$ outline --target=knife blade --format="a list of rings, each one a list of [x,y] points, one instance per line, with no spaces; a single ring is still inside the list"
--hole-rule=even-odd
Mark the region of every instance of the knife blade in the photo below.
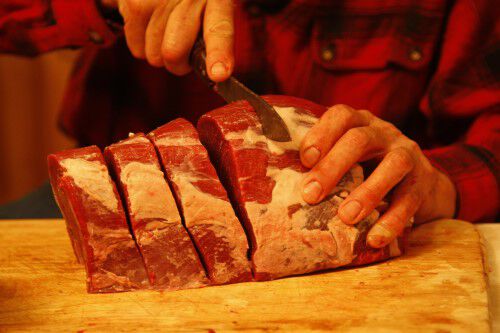
[[[205,61],[206,56],[205,45],[203,39],[199,37],[193,47],[190,57],[190,62],[194,70],[203,80],[210,87],[215,91],[229,103],[242,100],[246,100],[252,106],[258,117],[262,125],[263,134],[268,138],[275,141],[282,142],[291,141],[289,131],[284,121],[272,106],[263,99],[232,76],[228,80],[218,83],[213,82],[208,76]]]

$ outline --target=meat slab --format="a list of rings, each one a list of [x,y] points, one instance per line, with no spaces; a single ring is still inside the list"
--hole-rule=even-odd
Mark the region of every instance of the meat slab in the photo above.
[[[248,243],[245,233],[231,206],[226,191],[220,182],[215,170],[210,161],[207,151],[201,143],[196,130],[191,123],[183,119],[177,119],[151,132],[149,136],[157,148],[164,169],[184,218],[185,223],[203,259],[212,283],[221,284],[248,281],[252,279],[250,264],[247,257]]]
[[[368,217],[354,226],[345,225],[336,215],[339,205],[349,193],[363,181],[363,170],[359,165],[353,166],[327,198],[317,205],[309,205],[303,201],[299,186],[306,170],[301,164],[298,151],[301,140],[323,111],[323,107],[301,99],[282,96],[268,96],[267,100],[283,118],[290,132],[293,141],[283,143],[272,141],[263,136],[260,122],[247,102],[236,102],[208,113],[200,118],[198,125],[200,138],[218,167],[221,178],[229,193],[251,241],[252,263],[255,279],[264,280],[305,273],[348,265],[359,265],[401,254],[398,239],[383,249],[366,249],[366,232],[379,216],[376,210]]]
[[[70,150],[48,156],[49,175],[55,197],[66,221],[67,228],[75,254],[79,262],[84,264],[87,272],[87,290],[92,293],[101,292],[116,292],[134,289],[148,288],[149,284],[142,258],[129,231],[125,214],[116,188],[109,174],[101,152],[96,146]]]
[[[105,156],[108,163],[113,170],[124,201],[127,207],[131,228],[143,257],[145,265],[151,284],[154,288],[173,290],[200,287],[208,283],[204,269],[194,246],[182,223],[174,198],[161,169],[153,144],[142,134],[138,134],[105,148]]]
[[[98,148],[94,146],[57,153],[48,157],[50,179],[56,199],[66,220],[67,228],[77,260],[85,265],[87,272],[87,287],[89,292],[110,292],[149,288],[170,290],[254,280],[267,280],[344,266],[364,265],[399,255],[405,248],[405,240],[411,225],[410,220],[403,235],[382,249],[373,249],[366,245],[366,235],[383,210],[382,205],[354,226],[344,224],[337,216],[338,208],[349,193],[363,182],[364,174],[361,165],[354,165],[323,201],[315,205],[308,205],[301,197],[301,182],[307,170],[300,162],[299,145],[306,134],[326,108],[304,100],[286,96],[266,96],[267,100],[285,120],[292,138],[291,142],[278,142],[267,139],[251,106],[245,102],[236,102],[208,113],[200,118],[197,131],[187,120],[177,119],[146,135],[138,134],[106,148],[105,159]],[[119,193],[109,173],[106,161],[119,186]]]

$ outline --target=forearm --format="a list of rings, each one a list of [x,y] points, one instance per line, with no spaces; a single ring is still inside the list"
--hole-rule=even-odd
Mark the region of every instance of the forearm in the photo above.
[[[435,167],[447,175],[453,182],[457,190],[457,203],[456,218],[472,221],[490,221],[497,218],[500,199],[500,167],[499,163],[500,157],[500,113],[489,113],[479,116],[469,130],[464,140],[448,146],[426,151],[425,153]]]
[[[31,56],[56,49],[82,47],[88,45],[109,45],[114,42],[115,36],[102,16],[99,7],[94,0],[55,0],[49,1],[35,0],[28,4],[24,1],[8,0],[0,3],[0,30],[2,34],[0,41],[0,52],[7,53],[12,53]]]

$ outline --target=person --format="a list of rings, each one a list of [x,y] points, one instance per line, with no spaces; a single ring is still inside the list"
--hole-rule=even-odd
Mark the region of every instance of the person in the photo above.
[[[207,50],[206,64],[211,78],[219,83],[233,74],[256,92],[292,95],[330,106],[302,142],[300,153],[303,164],[310,169],[304,179],[302,196],[311,205],[321,200],[353,164],[360,161],[375,161],[373,173],[340,206],[338,214],[345,223],[353,224],[366,216],[387,195],[391,196],[391,205],[368,234],[368,244],[380,248],[395,238],[413,215],[418,224],[444,216],[472,221],[490,221],[498,216],[500,167],[500,33],[499,6],[493,1],[481,0],[375,1],[277,0],[88,0],[4,0],[0,6],[0,51],[31,55],[60,48],[81,47],[82,51],[69,83],[60,118],[62,128],[84,145],[95,144],[103,146],[126,136],[128,132],[147,131],[180,115],[194,122],[202,114],[224,103],[190,73],[188,55],[196,38],[202,30]]]

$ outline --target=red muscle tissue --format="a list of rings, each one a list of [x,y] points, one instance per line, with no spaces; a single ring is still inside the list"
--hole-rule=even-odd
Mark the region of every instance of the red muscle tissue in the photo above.
[[[363,265],[400,255],[404,249],[404,241],[411,226],[410,221],[402,236],[381,250],[366,246],[366,233],[379,217],[377,209],[355,226],[343,224],[337,216],[338,207],[348,194],[364,181],[363,168],[355,164],[327,197],[318,205],[308,205],[301,197],[300,184],[306,169],[301,165],[298,151],[302,139],[324,111],[323,107],[308,101],[287,96],[266,96],[267,100],[284,119],[292,138],[290,142],[281,143],[265,138],[256,114],[247,102],[236,102],[215,110],[201,117],[196,130],[187,120],[177,119],[155,130],[147,136],[139,134],[106,148],[105,153],[108,164],[118,182],[121,194],[120,198],[99,149],[90,147],[49,155],[50,178],[56,198],[66,220],[68,232],[77,257],[87,268],[89,292],[104,292],[143,288],[164,289],[168,290],[247,281],[272,279],[344,266]]]
[[[154,146],[143,134],[138,134],[105,148],[105,156],[116,177],[127,210],[131,228],[142,255],[151,284],[155,288],[172,290],[199,287],[207,283],[204,269],[188,234],[183,225],[172,194],[161,170]]]
[[[197,132],[191,123],[183,119],[177,119],[153,131],[150,136],[157,149],[168,179],[171,184],[188,229],[205,263],[210,277],[213,283],[220,284],[247,281],[251,280],[252,276],[249,262],[247,258],[248,244],[245,233],[232,208],[224,188],[220,182],[215,170],[211,163],[206,150],[199,140]]]
[[[127,226],[127,222],[123,207],[115,186],[109,174],[101,152],[95,145],[85,148],[69,150],[48,156],[48,163],[50,179],[56,200],[66,221],[67,228],[74,251],[79,262],[84,264],[87,272],[87,291],[92,292],[115,292],[149,287],[147,276],[141,256]]]

